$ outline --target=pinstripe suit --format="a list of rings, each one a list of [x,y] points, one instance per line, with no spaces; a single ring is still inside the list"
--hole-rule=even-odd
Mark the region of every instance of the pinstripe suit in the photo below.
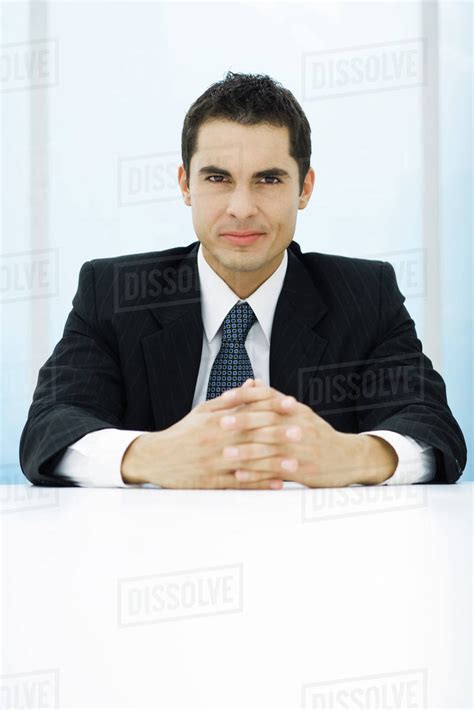
[[[20,443],[20,464],[27,478],[37,485],[72,485],[53,471],[68,446],[89,432],[112,427],[148,431],[160,430],[172,425],[190,411],[200,363],[203,331],[199,282],[196,260],[198,241],[185,247],[86,262],[81,268],[78,287],[62,338],[41,369]],[[274,316],[270,346],[270,385],[306,403],[340,432],[391,430],[424,441],[433,446],[436,457],[436,475],[432,482],[456,482],[464,469],[467,455],[464,437],[447,404],[444,381],[424,354],[390,263],[311,252],[304,254],[295,240],[288,246],[288,267]]]

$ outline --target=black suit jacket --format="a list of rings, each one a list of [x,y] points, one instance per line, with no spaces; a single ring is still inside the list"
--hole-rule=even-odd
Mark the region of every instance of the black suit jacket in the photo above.
[[[20,442],[20,464],[25,475],[33,484],[51,486],[74,485],[68,478],[53,474],[55,466],[69,445],[91,431],[110,427],[149,431],[164,430],[190,412],[201,358],[203,331],[197,256],[198,242],[162,251],[93,260],[82,264],[77,289],[62,337],[41,369]],[[444,381],[424,352],[398,286],[393,266],[387,262],[302,251],[294,240],[288,247],[288,267],[275,312],[270,345],[270,385],[308,405],[339,431],[356,433],[369,430],[388,429],[423,440],[434,447],[437,465],[435,482],[455,483],[465,467],[467,454],[464,437],[448,405]]]

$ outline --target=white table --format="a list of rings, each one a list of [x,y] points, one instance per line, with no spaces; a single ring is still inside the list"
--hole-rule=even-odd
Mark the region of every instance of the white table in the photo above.
[[[2,534],[2,627],[3,645],[0,707],[212,709],[241,708],[472,708],[472,611],[473,483],[457,484],[309,489],[288,486],[282,491],[211,491],[197,490],[46,488],[16,485],[0,487]]]

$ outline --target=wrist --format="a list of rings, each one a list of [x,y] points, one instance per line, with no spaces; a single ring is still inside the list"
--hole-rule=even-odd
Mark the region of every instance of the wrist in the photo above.
[[[377,436],[368,434],[358,435],[353,435],[357,441],[356,446],[357,453],[356,456],[357,464],[354,471],[354,483],[358,483],[366,485],[376,485],[384,482],[394,474],[398,464],[398,456],[392,445],[382,438]]]
[[[141,484],[150,482],[146,477],[145,472],[146,470],[149,433],[140,435],[131,442],[127,448],[122,458],[121,465],[121,476],[124,483],[131,485]]]

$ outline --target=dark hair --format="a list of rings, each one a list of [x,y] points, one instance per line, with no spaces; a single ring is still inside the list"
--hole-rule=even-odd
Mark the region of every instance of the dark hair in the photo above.
[[[213,118],[222,118],[234,121],[243,125],[255,125],[263,122],[272,125],[287,126],[289,130],[289,154],[297,161],[299,170],[299,195],[302,191],[304,179],[310,166],[311,146],[310,125],[300,105],[291,92],[267,75],[234,73],[229,70],[224,79],[211,85],[190,107],[185,117],[182,132],[181,143],[182,159],[189,185],[191,159],[196,150],[199,127],[207,120]]]

